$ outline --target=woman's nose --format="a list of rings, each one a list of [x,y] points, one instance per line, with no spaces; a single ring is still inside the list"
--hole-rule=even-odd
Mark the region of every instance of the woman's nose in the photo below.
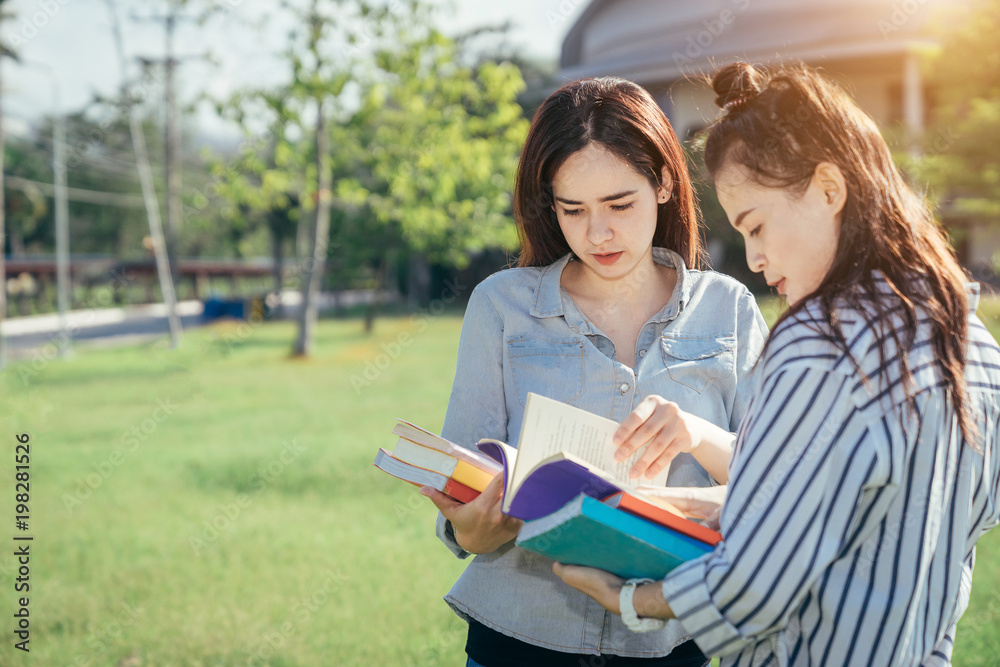
[[[588,226],[587,234],[588,240],[593,245],[598,246],[606,242],[612,238],[613,232],[608,220],[604,215],[596,214],[592,216]]]
[[[747,244],[746,251],[746,258],[747,264],[750,270],[756,273],[762,272],[766,266],[766,259],[763,253],[757,249]]]

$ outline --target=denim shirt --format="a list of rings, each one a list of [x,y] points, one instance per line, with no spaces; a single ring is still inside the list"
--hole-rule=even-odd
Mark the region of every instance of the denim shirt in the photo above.
[[[469,447],[482,438],[495,438],[516,446],[528,391],[563,401],[620,423],[647,395],[659,395],[678,404],[684,410],[734,432],[751,397],[749,376],[767,337],[767,328],[752,296],[743,284],[717,273],[687,270],[680,255],[662,248],[652,249],[655,262],[675,268],[677,279],[673,294],[664,308],[646,322],[638,335],[634,368],[618,361],[613,343],[583,314],[560,284],[562,271],[571,259],[570,254],[546,267],[508,269],[493,275],[474,289],[464,317],[456,374],[442,433],[450,441]],[[672,620],[663,631],[636,634],[586,595],[566,585],[551,572],[552,561],[509,543],[491,553],[476,555],[445,599],[458,615],[530,644],[569,653],[661,657],[688,637],[681,625]],[[682,454],[672,461],[668,479],[669,486],[709,486],[715,482],[690,454]],[[438,515],[437,535],[460,558],[468,555],[455,541],[450,524]]]

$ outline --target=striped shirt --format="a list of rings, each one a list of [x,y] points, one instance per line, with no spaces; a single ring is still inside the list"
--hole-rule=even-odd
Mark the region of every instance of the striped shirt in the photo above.
[[[731,464],[728,497],[720,520],[724,539],[711,554],[677,568],[662,582],[664,597],[705,654],[723,656],[722,666],[827,665],[930,666],[949,665],[957,622],[968,604],[977,539],[997,524],[1000,489],[1000,349],[975,314],[979,286],[970,287],[969,346],[966,373],[969,406],[980,435],[981,453],[963,440],[931,342],[929,324],[921,320],[909,357],[916,403],[907,405],[895,349],[886,338],[886,357],[891,383],[879,376],[878,334],[858,312],[841,311],[843,330],[850,352],[870,381],[866,383],[841,349],[821,333],[819,309],[809,305],[777,329],[759,369],[759,388],[740,427]]]

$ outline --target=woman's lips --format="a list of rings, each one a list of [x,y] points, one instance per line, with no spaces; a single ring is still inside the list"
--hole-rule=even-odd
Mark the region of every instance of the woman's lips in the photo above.
[[[595,259],[601,264],[606,266],[614,264],[621,256],[623,253],[623,251],[617,251],[619,252],[600,254],[594,254]]]

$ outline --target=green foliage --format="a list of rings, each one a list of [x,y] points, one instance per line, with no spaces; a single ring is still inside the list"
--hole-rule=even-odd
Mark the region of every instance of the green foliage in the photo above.
[[[438,264],[465,267],[471,254],[487,248],[514,248],[516,241],[509,205],[514,168],[528,126],[516,98],[525,85],[513,64],[489,62],[463,66],[459,45],[432,28],[433,12],[429,4],[415,0],[404,3],[338,2],[336,14],[311,13],[298,3],[284,2],[283,9],[297,14],[300,26],[285,54],[289,69],[289,81],[277,91],[243,91],[220,107],[220,113],[243,125],[251,149],[234,162],[215,161],[216,180],[227,224],[250,227],[268,221],[274,235],[291,236],[299,213],[312,211],[316,198],[315,152],[309,102],[318,94],[330,101],[329,145],[333,183],[329,255],[335,280],[340,284],[381,273],[415,255]],[[267,128],[256,138],[251,128]],[[317,49],[304,48],[304,43],[316,43]]]
[[[1000,219],[1000,156],[995,149],[1000,143],[1000,52],[995,44],[1000,29],[1000,0],[978,0],[967,7],[959,6],[949,8],[949,12],[961,12],[954,28],[945,35],[941,49],[931,62],[931,83],[938,101],[934,123],[925,142],[925,156],[916,164],[918,176],[930,184],[937,198],[945,202],[950,212],[976,217]]]
[[[336,192],[342,202],[355,210],[356,230],[369,235],[374,231],[382,243],[389,242],[441,264],[464,267],[470,254],[488,248],[514,248],[516,240],[510,215],[510,197],[514,167],[528,125],[515,98],[524,87],[519,71],[510,64],[485,62],[474,68],[460,65],[456,44],[432,29],[424,36],[377,51],[378,76],[367,88],[361,108],[340,131],[338,144],[346,149]]]

